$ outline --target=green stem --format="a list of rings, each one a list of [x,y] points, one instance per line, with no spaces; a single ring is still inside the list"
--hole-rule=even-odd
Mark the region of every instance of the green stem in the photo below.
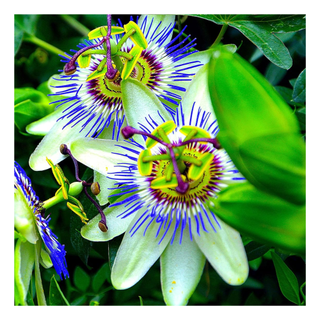
[[[39,46],[43,48],[48,51],[57,55],[63,55],[67,57],[65,53],[61,50],[46,42],[32,35],[27,34],[24,36],[24,40],[30,42]]]
[[[46,300],[43,287],[42,282],[41,276],[39,263],[41,251],[41,242],[39,241],[38,240],[35,246],[35,284],[37,300],[39,306],[46,306]]]
[[[226,24],[224,24],[221,29],[216,39],[212,45],[211,44],[211,48],[220,43],[220,42],[228,27],[228,25]]]
[[[43,202],[43,208],[46,209],[47,209],[65,200],[63,197],[62,192],[57,195],[53,196],[53,197],[48,199]]]
[[[87,36],[90,31],[89,29],[80,23],[80,22],[68,15],[61,15],[61,18],[76,30],[81,34],[84,36]]]

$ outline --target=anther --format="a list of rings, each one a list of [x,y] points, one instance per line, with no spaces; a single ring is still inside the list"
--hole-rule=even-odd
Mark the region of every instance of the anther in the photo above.
[[[96,182],[91,183],[87,183],[85,180],[81,180],[79,176],[79,168],[77,160],[75,159],[66,144],[61,144],[60,147],[60,152],[65,155],[69,155],[73,161],[75,169],[75,176],[77,181],[82,182],[83,187],[84,186],[83,190],[88,199],[92,202],[98,211],[101,217],[101,219],[99,223],[99,227],[102,232],[106,232],[108,229],[106,223],[106,218],[104,213],[100,206],[89,194],[86,187],[90,186],[91,190],[94,195],[96,195],[100,193],[100,185]]]
[[[98,182],[93,182],[90,187],[91,191],[95,196],[99,194],[100,192],[100,186]]]
[[[75,73],[77,69],[77,68],[72,62],[71,64],[67,63],[64,67],[63,70],[66,75],[71,75]]]
[[[60,146],[60,150],[61,154],[66,155],[68,155],[68,148],[66,144],[61,144]]]
[[[103,232],[107,232],[108,231],[108,227],[107,226],[104,222],[100,221],[99,221],[98,225],[99,229]]]

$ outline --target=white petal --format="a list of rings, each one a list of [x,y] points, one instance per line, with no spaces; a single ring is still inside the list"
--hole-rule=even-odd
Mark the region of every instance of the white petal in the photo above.
[[[123,105],[125,112],[127,121],[129,125],[137,129],[141,129],[140,124],[150,128],[150,122],[155,126],[154,122],[159,125],[166,121],[173,120],[159,100],[155,95],[147,86],[136,80],[131,78],[122,81],[121,86],[123,97]],[[134,139],[144,146],[144,139],[140,136],[135,136]]]
[[[159,242],[165,231],[162,227],[160,233],[157,238],[156,236],[159,226],[154,220],[150,225],[145,233],[145,225],[141,226],[131,237],[130,230],[138,220],[141,214],[138,214],[132,221],[125,234],[117,253],[111,273],[111,279],[113,286],[117,289],[125,289],[130,287],[137,283],[147,272],[160,256],[170,240],[173,233],[173,223],[160,243]]]
[[[154,38],[160,31],[167,28],[167,27],[171,28],[174,26],[175,20],[175,15],[147,15],[147,22],[146,23],[144,34],[148,43],[149,43],[151,36]],[[145,19],[146,15],[141,15],[139,18],[138,23],[139,27],[141,27],[142,23]],[[166,40],[162,45],[163,46],[164,46],[171,41],[173,30]],[[157,28],[156,32],[154,32],[156,28],[161,21],[161,25]],[[151,21],[152,22],[151,29],[150,27]]]
[[[175,63],[179,65],[182,64],[184,64],[189,62],[196,61],[202,63],[203,65],[208,63],[212,55],[213,51],[212,49],[207,49],[209,50],[199,51],[194,53],[183,58],[177,62]],[[196,68],[191,69],[191,70],[193,74],[196,70],[197,72],[199,68],[198,67]]]
[[[26,130],[29,134],[45,136],[49,132],[56,123],[57,119],[61,117],[62,113],[62,112],[64,108],[60,108],[58,109],[41,119],[31,123],[30,124],[26,126]]]
[[[194,219],[192,219],[192,230],[194,239],[213,267],[222,278],[223,280],[232,285],[240,285],[245,282],[248,276],[248,271],[249,271],[247,258],[240,234],[234,229],[229,226],[216,217],[222,229],[215,225],[217,232],[214,232],[207,220],[204,221],[206,229],[208,233],[201,230],[200,237],[196,232],[196,224]]]
[[[110,192],[109,188],[115,187],[114,186],[115,181],[106,177],[106,176],[96,171],[94,171],[94,181],[99,183],[101,192],[95,197],[98,199],[100,205],[102,206],[108,203],[108,196]]]
[[[31,155],[29,160],[29,164],[32,169],[36,171],[46,170],[50,167],[46,160],[46,157],[50,159],[55,165],[67,157],[60,153],[60,145],[63,144],[70,146],[70,142],[78,138],[85,136],[86,132],[79,132],[81,126],[76,126],[72,128],[70,125],[63,129],[62,129],[66,122],[64,121],[58,121],[51,129],[49,133],[43,138],[35,150]]]
[[[167,305],[186,305],[190,297],[191,296],[200,280],[202,274],[206,259],[195,242],[190,240],[190,236],[188,230],[184,229],[181,245],[179,242],[180,240],[180,236],[176,236],[172,245],[168,245],[162,255],[160,260],[161,264],[161,281],[163,296]],[[177,230],[177,234],[180,235],[181,231],[181,226]]]
[[[212,121],[216,119],[213,109],[209,92],[208,85],[208,64],[203,65],[191,82],[183,98],[182,103],[184,115],[186,119],[189,119],[192,113],[193,105],[195,111],[199,107],[207,112],[211,112],[212,115],[207,125],[208,127]],[[195,113],[193,116],[193,121],[191,124],[193,126],[197,118]]]
[[[84,138],[75,140],[71,144],[70,149],[73,155],[78,161],[91,168],[97,171],[103,175],[106,175],[108,171],[113,171],[115,165],[124,161],[125,158],[123,154],[131,153],[129,152],[119,146],[129,147],[134,150],[141,151],[141,150],[125,142],[109,140],[100,139]],[[126,161],[131,162],[127,158]],[[120,153],[121,155],[117,154]]]
[[[183,58],[172,64],[172,67],[175,66],[175,69],[178,70],[183,69],[185,65],[185,67],[193,67],[185,72],[192,74],[196,74],[204,64],[208,63],[212,55],[212,49],[208,49],[210,50],[196,52]],[[194,77],[189,76],[189,81],[179,81],[177,84],[177,81],[168,81],[169,79],[166,80],[166,83],[174,86],[177,85],[185,89],[189,89],[188,88],[192,82],[191,81]],[[187,91],[181,91],[177,92],[177,90],[166,87],[166,91],[181,95],[182,100],[185,95]],[[162,98],[159,98],[162,102],[174,109],[177,107],[174,105],[170,102]]]
[[[107,232],[103,232],[98,228],[98,223],[101,219],[100,214],[96,216],[85,225],[81,228],[81,236],[88,240],[97,242],[106,241],[110,240],[126,231],[130,223],[136,214],[134,213],[123,219],[120,217],[116,217],[125,211],[124,205],[118,206],[104,209],[104,212],[106,216],[106,219],[108,230]],[[141,213],[138,210],[137,214]]]

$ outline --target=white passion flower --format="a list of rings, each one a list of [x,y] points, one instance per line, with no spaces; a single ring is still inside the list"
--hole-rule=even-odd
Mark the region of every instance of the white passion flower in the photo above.
[[[29,163],[33,170],[44,170],[48,168],[46,157],[50,158],[55,164],[67,157],[59,152],[59,145],[64,144],[69,145],[75,138],[86,137],[119,139],[120,130],[126,123],[125,112],[123,106],[122,84],[123,78],[135,79],[150,89],[161,101],[169,113],[173,113],[191,80],[202,65],[208,61],[210,51],[198,52],[192,48],[195,46],[195,39],[191,40],[187,37],[180,43],[179,39],[185,28],[180,33],[174,34],[174,15],[141,15],[136,24],[132,19],[128,24],[123,25],[120,20],[118,26],[96,28],[89,33],[89,39],[79,46],[81,50],[73,52],[73,56],[69,55],[62,60],[66,65],[59,75],[53,76],[50,82],[53,95],[59,96],[57,100],[57,110],[46,117],[29,125],[26,130],[32,134],[46,135],[32,154]]]
[[[127,140],[121,141],[82,138],[71,143],[71,152],[77,160],[106,176],[115,183],[109,190],[100,190],[109,194],[110,206],[104,211],[109,229],[106,233],[101,232],[98,226],[99,216],[92,219],[81,231],[83,237],[92,241],[108,241],[124,232],[124,237],[117,252],[111,272],[112,283],[116,289],[126,289],[137,283],[160,256],[162,292],[167,305],[185,305],[199,282],[202,274],[206,259],[223,279],[231,285],[241,285],[248,277],[248,262],[240,234],[218,218],[208,204],[219,195],[219,191],[232,183],[241,183],[244,178],[240,174],[225,151],[221,149],[215,137],[219,129],[212,108],[206,83],[207,79],[207,66],[203,66],[190,86],[175,115],[170,114],[148,94],[136,80],[130,79],[124,81],[123,91],[126,102],[130,103],[130,113],[127,114],[129,125],[121,131]],[[130,95],[134,87],[136,94]]]

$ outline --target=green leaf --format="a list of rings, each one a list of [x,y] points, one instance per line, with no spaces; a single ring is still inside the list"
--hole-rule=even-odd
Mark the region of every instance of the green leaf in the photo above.
[[[36,31],[36,28],[39,17],[39,15],[21,15],[19,14],[14,16],[15,25],[25,32],[29,34],[34,35]]]
[[[259,243],[255,241],[252,241],[246,245],[245,248],[247,255],[248,261],[250,261],[258,258],[265,254],[270,248],[270,246],[268,245]]]
[[[24,32],[19,26],[15,25],[14,32],[14,56],[18,52],[22,43],[23,37]]]
[[[269,60],[280,68],[289,69],[292,65],[292,59],[288,50],[283,43],[274,33],[287,32],[294,32],[305,28],[305,16],[301,15],[195,15],[210,20],[218,24],[226,24],[237,29],[258,47]]]
[[[290,301],[298,305],[300,305],[299,287],[297,279],[293,272],[290,269],[285,263],[276,253],[272,252],[271,251],[272,258],[275,268],[277,277],[282,294]]]
[[[15,105],[27,100],[30,100],[36,103],[40,103],[45,104],[49,102],[49,101],[46,95],[40,91],[37,90],[33,88],[27,87],[23,88],[15,88],[14,93],[14,103]]]
[[[109,264],[111,270],[113,266],[113,265],[116,255],[121,243],[123,237],[121,236],[115,238],[110,241],[108,241],[108,250]]]
[[[218,24],[229,24],[235,21],[250,21],[262,26],[262,27],[270,32],[279,33],[299,31],[306,28],[306,22],[305,15],[250,15],[225,15],[197,14],[193,16],[195,16],[209,20],[210,20]]]
[[[277,91],[283,98],[286,102],[287,104],[295,106],[293,105],[295,105],[292,100],[293,89],[282,86],[276,86],[274,87]]]
[[[111,274],[109,263],[106,263],[102,265],[102,266],[94,276],[92,280],[92,288],[94,292],[98,293],[105,281],[108,281],[110,284],[111,279],[110,278],[110,272]]]
[[[305,103],[306,97],[306,69],[304,69],[300,74],[295,82],[294,86],[293,91],[292,97],[294,102],[301,103]]]
[[[58,283],[56,280],[54,275],[53,275],[50,281],[49,296],[49,305],[52,306],[56,306],[65,305],[69,306],[69,302],[68,302],[60,288]]]
[[[259,305],[260,307],[262,303],[261,302],[256,296],[254,293],[255,292],[251,292],[246,301],[245,300],[245,305],[251,305],[249,306],[255,305]]]
[[[248,181],[260,189],[297,204],[304,204],[305,200],[305,145],[301,137],[298,122],[292,111],[282,98],[264,77],[249,63],[236,54],[232,54],[222,49],[215,52],[209,64],[209,71],[208,82],[212,105],[218,121],[220,130],[217,137],[223,147],[228,153],[236,166]]]
[[[14,102],[15,104],[14,111],[14,116],[15,124],[20,131],[24,131],[26,126],[30,123],[43,117],[49,114],[54,110],[54,106],[49,104],[49,100],[46,95],[39,91],[32,88],[18,88],[14,90],[15,98]]]
[[[225,189],[220,192],[218,198],[213,200],[210,204],[211,209],[215,214],[229,225],[245,235],[250,237],[260,243],[281,248],[287,251],[303,255],[305,252],[306,235],[305,206],[298,206],[285,201],[279,198],[263,192],[246,182],[244,183],[233,185]]]
[[[74,273],[74,283],[77,288],[83,292],[87,292],[86,291],[89,287],[91,281],[89,276],[81,267],[77,266]]]

